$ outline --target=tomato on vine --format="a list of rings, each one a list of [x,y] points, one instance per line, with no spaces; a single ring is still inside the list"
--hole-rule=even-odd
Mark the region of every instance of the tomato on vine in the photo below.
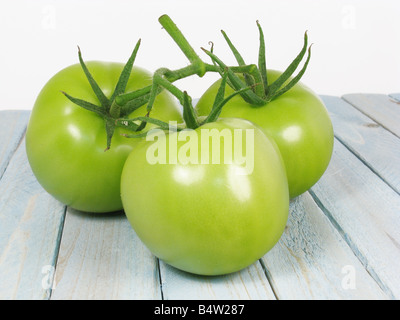
[[[223,30],[222,33],[237,61],[238,66],[229,66],[228,82],[229,86],[226,91],[226,95],[246,87],[251,88],[230,100],[221,112],[221,117],[233,117],[247,119],[256,124],[277,143],[285,164],[289,183],[290,197],[296,197],[309,189],[318,181],[325,171],[330,161],[333,149],[333,129],[330,117],[321,99],[309,88],[299,82],[309,64],[311,53],[311,46],[307,49],[308,35],[304,34],[304,44],[301,51],[285,71],[281,72],[267,69],[266,65],[264,35],[260,25],[257,21],[260,37],[258,64],[246,64],[243,58]],[[169,17],[164,15],[159,20],[163,26],[191,62],[190,66],[181,71],[181,75],[189,72],[201,76],[207,72],[218,72],[222,74],[227,66],[211,51],[203,49],[212,59],[213,64],[208,64],[201,61],[182,34]],[[217,93],[221,80],[212,85],[200,98],[195,108],[199,115],[205,115],[209,113],[212,107],[212,103]],[[304,65],[296,76],[292,76],[308,50],[308,56]],[[167,70],[159,70],[169,80],[176,80]]]
[[[308,50],[308,57],[303,67],[296,76],[291,77],[307,51],[307,32],[304,37],[304,45],[300,53],[287,69],[283,72],[272,70],[267,70],[265,60],[265,49],[264,38],[261,26],[257,23],[260,33],[260,45],[258,66],[254,66],[254,74],[258,74],[258,79],[245,74],[245,78],[232,75],[231,83],[233,88],[240,88],[251,83],[254,87],[252,94],[247,96],[243,95],[230,100],[221,113],[221,117],[235,117],[247,119],[258,125],[264,133],[272,137],[277,144],[284,160],[289,184],[290,197],[293,198],[303,193],[312,187],[321,177],[327,168],[332,155],[334,138],[331,120],[322,100],[309,88],[299,81],[304,73],[310,60],[311,45]],[[210,101],[214,100],[220,80],[211,86],[199,99],[196,109],[200,115],[208,113]],[[228,44],[232,50],[239,64],[244,65],[243,59],[226,34],[222,32]],[[224,67],[223,63],[211,52],[205,50],[216,64]],[[234,89],[228,88],[227,95]]]
[[[172,125],[149,117],[139,117],[132,119],[121,119],[117,121],[134,129],[144,121],[157,124],[158,128],[146,133],[146,139],[141,140],[125,162],[121,180],[121,195],[126,215],[136,233],[153,254],[172,266],[188,272],[204,275],[219,275],[234,272],[244,268],[255,262],[265,254],[276,244],[283,232],[288,218],[289,197],[286,175],[282,159],[275,143],[252,123],[243,119],[225,118],[218,118],[224,104],[241,91],[234,92],[224,99],[226,76],[224,76],[211,110],[207,116],[199,117],[195,114],[190,97],[175,87],[173,91],[184,107],[184,123]]]
[[[26,151],[32,171],[43,188],[61,202],[75,209],[93,212],[108,212],[121,210],[120,183],[122,168],[128,155],[135,147],[138,141],[134,139],[127,139],[120,134],[127,133],[126,129],[115,126],[115,119],[125,116],[133,117],[147,114],[146,105],[148,97],[137,99],[122,107],[115,103],[115,98],[125,92],[137,90],[152,84],[152,74],[141,68],[133,66],[140,42],[138,42],[127,64],[93,61],[84,63],[79,50],[80,64],[71,65],[60,71],[48,81],[39,94],[33,108],[26,133]],[[181,121],[181,110],[175,99],[167,92],[163,92],[158,95],[153,108],[153,115],[166,121],[172,120]]]
[[[230,100],[221,112],[221,117],[231,117],[247,119],[258,125],[264,133],[272,137],[277,144],[284,160],[289,183],[290,197],[294,198],[311,188],[321,177],[329,164],[333,148],[333,129],[329,115],[323,103],[319,97],[303,84],[297,83],[293,88],[281,96],[271,101],[265,106],[255,106],[251,103],[245,101],[242,97],[238,96]],[[215,97],[220,81],[216,81],[203,95],[195,106],[200,116],[206,114],[210,111],[210,103]],[[276,81],[283,73],[269,69],[266,76],[270,82]],[[226,90],[228,95],[233,89],[229,88]]]

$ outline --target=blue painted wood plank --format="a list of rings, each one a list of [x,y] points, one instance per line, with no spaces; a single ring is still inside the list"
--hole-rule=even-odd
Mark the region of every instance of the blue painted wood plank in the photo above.
[[[52,197],[39,185],[30,168],[26,156],[23,136],[29,113],[13,112],[4,112],[2,117],[3,123],[0,139],[3,143],[4,174],[0,182],[0,299],[157,299],[161,298],[157,261],[139,240],[123,214],[100,215],[83,214],[67,208]]]
[[[29,112],[0,113],[0,178],[0,299],[48,299],[51,294],[51,299],[160,299],[162,293],[165,299],[274,299],[307,298],[311,299],[400,298],[400,203],[397,186],[399,174],[396,162],[399,139],[382,127],[390,128],[386,118],[364,110],[360,113],[343,100],[331,97],[324,98],[332,117],[336,135],[334,155],[326,174],[312,190],[292,201],[288,226],[279,244],[258,262],[240,272],[222,277],[197,277],[177,270],[156,259],[144,246],[137,237],[124,216],[86,214],[67,209],[42,189],[31,172],[26,157],[23,136]],[[349,98],[354,106],[368,102],[370,112],[383,102],[385,108],[396,109],[380,95],[353,96]],[[56,267],[54,282],[53,273]]]
[[[140,299],[161,299],[161,293],[157,263],[156,259],[138,238],[123,213],[112,213],[98,214],[81,212],[68,208],[58,259],[53,289],[51,296],[51,300],[106,300],[117,299],[121,300]]]
[[[400,104],[396,101],[386,95],[380,94],[345,94],[342,98],[349,103],[388,130],[394,134],[398,137],[400,137]]]
[[[198,300],[217,300],[221,299],[232,300],[238,300],[242,299],[247,300],[276,300],[275,295],[269,283],[261,264],[257,262],[241,271],[226,275],[213,277],[195,275],[181,271],[172,267],[160,260],[160,272],[162,284],[163,297],[167,300],[176,300],[174,299],[185,300],[189,299]]]
[[[398,101],[399,103],[400,101],[400,93],[393,93],[388,95],[390,96],[390,97]]]
[[[51,287],[65,212],[65,207],[46,193],[38,183],[31,171],[26,157],[24,140],[22,140],[7,167],[0,182],[0,299],[48,299],[51,291]]]
[[[275,293],[279,299],[308,299],[312,300],[337,299],[341,300],[364,299],[388,299],[388,297],[364,268],[351,249],[343,240],[340,234],[311,197],[309,192],[291,200],[289,220],[283,236],[275,247],[261,259],[264,264]],[[356,274],[356,278],[351,278],[352,274]],[[334,156],[333,162],[337,161]]]
[[[380,287],[391,299],[400,299],[400,196],[343,145],[335,139],[334,155],[327,171],[316,185],[310,191],[320,207],[364,266]],[[356,272],[356,286],[358,286],[358,276]]]
[[[1,140],[0,145],[0,179],[3,174],[13,154],[17,148],[25,132],[26,127],[28,120],[30,112],[28,111],[23,111],[17,110],[15,111],[0,111],[0,136]]]
[[[333,124],[335,136],[373,171],[378,175],[395,190],[400,194],[400,139],[374,121],[344,100],[337,97],[327,96],[321,96],[330,114]]]

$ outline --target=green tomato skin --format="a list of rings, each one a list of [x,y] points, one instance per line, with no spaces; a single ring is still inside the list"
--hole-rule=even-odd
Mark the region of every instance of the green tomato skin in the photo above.
[[[126,159],[137,143],[137,139],[128,139],[120,135],[128,131],[117,127],[111,142],[111,148],[106,152],[106,137],[105,122],[101,117],[70,102],[60,91],[64,91],[71,95],[99,105],[98,101],[79,64],[64,68],[48,81],[39,94],[33,108],[26,132],[26,150],[29,162],[33,172],[39,182],[47,192],[63,203],[77,210],[92,212],[109,212],[122,210],[122,204],[120,196],[120,179],[123,166]],[[110,97],[122,71],[123,64],[92,61],[85,63],[106,96]],[[155,102],[152,115],[166,121],[172,120],[181,121],[180,109],[172,96],[164,92],[159,95]],[[134,90],[151,84],[152,78],[150,73],[138,67],[134,67],[127,85],[126,92]],[[131,117],[146,115],[145,105],[130,114]]]
[[[333,143],[334,139],[332,123],[328,113],[323,103],[319,97],[303,84],[297,83],[292,89],[276,99],[261,107],[255,107],[245,102],[239,95],[230,100],[224,107],[221,113],[221,117],[233,117],[246,119],[256,124],[268,135],[274,139],[279,148],[285,164],[289,185],[290,199],[303,193],[313,186],[321,177],[325,171],[330,161],[333,149]],[[196,105],[196,109],[199,115],[208,115],[220,84],[220,79],[210,87],[202,96]],[[269,83],[275,81],[281,73],[277,71],[269,70],[267,76]],[[227,87],[226,96],[233,92],[231,88]]]
[[[192,273],[204,275],[219,275],[235,272],[248,266],[267,253],[277,242],[283,233],[288,217],[289,196],[285,169],[276,144],[251,123],[242,119],[220,119],[216,122],[204,125],[190,132],[201,140],[203,129],[216,129],[215,133],[227,129],[231,132],[235,129],[254,129],[254,168],[249,175],[237,175],[237,164],[226,164],[222,159],[220,164],[207,164],[199,160],[198,163],[182,163],[150,164],[146,155],[153,141],[141,141],[134,152],[130,154],[124,166],[121,181],[121,195],[126,215],[136,233],[153,254],[167,263],[179,269]],[[166,145],[167,154],[172,150],[170,139],[175,140],[177,132],[160,138]],[[185,141],[177,141],[177,150],[183,150]],[[199,147],[198,153],[200,158],[206,152]],[[221,154],[225,154],[221,143]]]

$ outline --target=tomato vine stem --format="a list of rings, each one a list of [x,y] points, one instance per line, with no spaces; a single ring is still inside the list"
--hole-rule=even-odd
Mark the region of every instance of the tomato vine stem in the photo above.
[[[156,129],[166,130],[169,131],[174,130],[179,131],[185,129],[195,129],[206,123],[216,122],[222,110],[222,108],[229,100],[235,96],[251,89],[251,87],[247,87],[236,91],[225,98],[225,89],[228,77],[229,77],[229,71],[227,67],[222,76],[222,80],[211,111],[209,115],[205,118],[199,119],[192,104],[192,99],[186,91],[182,91],[166,80],[162,81],[158,80],[156,81],[164,84],[166,89],[176,96],[183,106],[183,115],[184,125],[172,129],[169,124],[163,121],[150,117],[148,112],[145,117],[127,118],[122,118],[115,120],[115,126],[123,127],[132,131],[141,131],[148,122],[156,125]],[[144,137],[147,133],[143,131],[142,133],[129,135],[128,133],[123,135],[129,138],[139,138]]]
[[[78,46],[78,55],[81,66],[101,106],[70,96],[63,92],[66,97],[74,103],[103,117],[106,123],[107,139],[107,151],[110,147],[111,141],[116,126],[123,126],[133,131],[142,131],[148,122],[160,124],[159,120],[152,119],[150,115],[155,99],[160,92],[165,89],[172,93],[179,101],[184,108],[183,117],[188,128],[195,128],[202,124],[196,117],[192,104],[190,96],[175,86],[172,82],[194,75],[202,77],[208,72],[218,72],[222,78],[221,86],[212,110],[210,114],[205,121],[215,121],[219,116],[222,106],[235,95],[240,94],[243,99],[255,107],[261,107],[266,105],[271,101],[289,90],[300,80],[307,68],[311,55],[311,46],[308,47],[308,37],[306,31],[304,35],[304,43],[301,51],[279,78],[272,83],[268,84],[264,36],[261,26],[257,20],[260,38],[258,60],[258,64],[246,64],[243,58],[225,32],[221,30],[223,36],[235,57],[238,64],[237,66],[227,66],[213,51],[213,43],[210,50],[202,49],[210,58],[212,63],[207,63],[202,60],[173,21],[168,15],[162,15],[159,19],[160,23],[191,63],[185,67],[173,70],[164,67],[156,70],[153,75],[152,84],[131,92],[125,92],[126,88],[141,41],[139,40],[123,69],[115,89],[110,98],[107,98],[90,73],[83,60],[80,48]],[[134,111],[147,103],[146,115],[130,121],[126,118]],[[295,77],[291,77],[303,59],[307,51],[308,53],[305,64]],[[226,98],[221,94],[225,92],[226,83],[236,91]],[[242,74],[242,78],[237,74]],[[164,123],[161,127],[165,127]]]
[[[228,68],[228,73],[227,84],[235,90],[238,90],[243,99],[255,107],[261,107],[267,105],[268,103],[289,90],[301,79],[309,63],[311,54],[311,46],[307,49],[307,32],[305,32],[304,39],[304,44],[301,51],[288,67],[276,81],[270,84],[267,78],[266,55],[264,36],[262,28],[258,20],[256,22],[260,37],[259,46],[258,65],[245,63],[243,58],[225,32],[221,30],[223,36],[238,62],[238,66],[228,66],[219,58],[213,52],[213,43],[211,50],[201,49],[211,58],[212,64],[202,61],[188,41],[180,30],[168,15],[162,15],[159,19],[160,23],[189,60],[190,64],[188,66],[175,70],[170,70],[166,68],[160,68],[154,73],[152,85],[136,91],[118,95],[115,100],[119,105],[123,106],[129,103],[133,100],[148,94],[150,98],[147,111],[150,112],[157,92],[167,87],[176,90],[171,84],[176,81],[196,74],[201,77],[208,72],[218,72],[221,76],[226,68]],[[303,67],[296,76],[292,77],[307,51],[308,51],[308,56]],[[177,93],[176,95],[181,103],[183,103],[183,96]],[[238,75],[243,74],[244,81]],[[251,90],[242,90],[250,86]]]

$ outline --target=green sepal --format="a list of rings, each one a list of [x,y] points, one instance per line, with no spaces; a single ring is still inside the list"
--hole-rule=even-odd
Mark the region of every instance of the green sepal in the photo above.
[[[191,99],[188,95],[186,91],[184,91],[183,94],[183,118],[186,124],[188,129],[194,129],[198,127],[199,125],[195,111],[192,104]]]
[[[113,119],[109,118],[107,118],[105,119],[106,133],[107,138],[106,145],[107,145],[105,150],[103,151],[106,151],[110,149],[112,137],[114,133],[115,129],[115,125]]]
[[[87,67],[82,58],[81,50],[80,49],[78,45],[78,55],[80,64],[94,92],[100,103],[103,108],[108,109],[110,106],[110,102],[108,98],[105,95],[97,83],[94,79]]]
[[[238,90],[234,92],[227,97],[225,98],[217,104],[213,108],[202,124],[206,123],[213,122],[217,121],[218,117],[219,117],[225,104],[235,96],[239,94],[241,94],[246,91],[251,90],[251,87],[247,87],[240,90]]]
[[[115,97],[125,92],[126,87],[129,79],[136,56],[140,46],[141,40],[142,39],[139,39],[130,57],[124,67],[121,73],[120,77],[113,93],[110,99],[112,101],[114,101]]]
[[[214,54],[207,50],[203,48],[201,49],[213,60],[220,66],[221,70],[229,69],[228,70],[228,78],[230,81],[230,85],[234,87],[233,88],[234,90],[239,91],[242,97],[246,102],[256,105],[263,105],[265,104],[265,100],[264,100],[251,90],[247,90],[241,91],[243,89],[247,88],[246,84],[229,68]],[[255,84],[258,85],[260,84]]]
[[[288,67],[268,88],[267,102],[268,101],[270,101],[275,98],[275,95],[284,83],[290,78],[297,68],[302,60],[307,50],[308,41],[307,32],[305,32],[304,39],[304,44],[302,49],[295,59],[292,62]]]
[[[70,101],[79,106],[85,109],[93,112],[97,114],[102,117],[106,116],[107,114],[107,112],[104,107],[95,105],[95,104],[89,102],[81,99],[76,98],[70,95],[63,91],[60,92],[65,95]]]
[[[246,65],[244,60],[240,53],[239,52],[233,44],[225,32],[226,31],[221,30],[221,32],[224,38],[232,52],[235,57],[236,61],[237,61],[239,66],[242,66]],[[254,82],[253,78],[246,73],[243,73],[244,78],[247,85],[248,86],[253,86],[255,82]]]
[[[272,99],[274,99],[278,97],[283,94],[289,90],[296,84],[299,82],[306,70],[310,60],[311,56],[311,45],[308,50],[308,56],[306,61],[303,67],[300,71],[285,87],[278,91],[273,95]]]
[[[226,69],[222,77],[222,79],[219,87],[215,98],[214,101],[213,106],[211,110],[212,110],[216,109],[219,104],[223,101],[225,95],[225,91],[228,75],[227,69]]]
[[[265,97],[268,93],[268,84],[267,73],[266,60],[265,43],[263,31],[261,26],[257,20],[257,25],[259,30],[260,44],[259,48],[258,65],[259,70],[261,74],[261,77],[263,82],[265,93]]]

